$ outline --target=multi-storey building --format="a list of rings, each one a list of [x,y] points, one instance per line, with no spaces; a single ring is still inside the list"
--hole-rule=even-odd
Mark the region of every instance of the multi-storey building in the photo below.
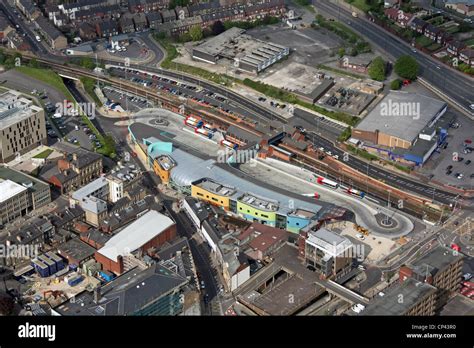
[[[319,272],[325,277],[333,277],[341,273],[348,272],[351,268],[355,253],[353,244],[346,238],[324,228],[316,229],[318,224],[313,223],[302,230],[300,234],[300,250],[304,250],[303,256],[305,265]]]
[[[417,259],[410,264],[401,267],[399,271],[399,278],[401,282],[413,277],[415,280],[427,283],[432,285],[438,289],[437,298],[437,308],[445,304],[451,295],[458,291],[461,281],[463,256],[456,251],[442,246],[437,246],[422,257]]]
[[[10,90],[0,94],[0,162],[8,162],[15,158],[15,156],[23,154],[42,144],[46,144],[47,138],[46,131],[44,110],[38,106],[34,105],[32,101],[23,97],[16,91]]]
[[[368,304],[366,309],[362,311],[362,315],[407,316],[427,316],[435,314],[436,298],[436,288],[429,284],[409,278],[406,282],[396,284],[387,291],[384,296],[377,296]]]
[[[51,202],[50,188],[49,185],[28,175],[6,167],[0,167],[0,224],[4,224],[11,221]]]

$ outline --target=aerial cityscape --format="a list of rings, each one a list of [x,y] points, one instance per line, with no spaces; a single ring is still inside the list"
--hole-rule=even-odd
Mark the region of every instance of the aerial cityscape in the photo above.
[[[0,9],[0,316],[369,316],[474,316],[474,17],[474,0],[1,0]]]

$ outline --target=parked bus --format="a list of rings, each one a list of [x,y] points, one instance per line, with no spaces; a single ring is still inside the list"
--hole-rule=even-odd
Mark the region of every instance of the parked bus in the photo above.
[[[226,140],[222,140],[221,142],[221,146],[222,145],[229,148],[236,150],[238,147],[238,145]]]
[[[212,132],[208,131],[208,130],[201,128],[195,128],[195,133],[199,134],[210,139],[211,139],[213,135]]]
[[[363,197],[364,199],[365,193],[358,190],[352,188],[348,188],[346,192],[351,195],[353,195],[357,197],[362,199]]]
[[[324,185],[330,187],[334,189],[337,189],[339,187],[338,183],[328,179],[322,177],[318,177],[317,182],[322,185]]]

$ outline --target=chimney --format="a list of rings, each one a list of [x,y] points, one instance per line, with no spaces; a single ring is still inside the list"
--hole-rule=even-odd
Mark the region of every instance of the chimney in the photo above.
[[[94,289],[94,303],[97,304],[98,304],[101,298],[101,288],[102,287],[98,286]]]

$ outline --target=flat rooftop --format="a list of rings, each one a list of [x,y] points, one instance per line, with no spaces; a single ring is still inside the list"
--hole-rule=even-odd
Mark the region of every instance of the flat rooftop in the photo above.
[[[113,168],[107,177],[110,180],[122,182],[127,182],[131,181],[140,175],[140,170],[133,164],[127,164],[129,165],[120,166]]]
[[[207,191],[223,196],[232,196],[236,191],[237,190],[233,187],[224,185],[217,182],[211,179],[205,178],[202,179],[197,181],[192,184],[196,186],[204,189]]]
[[[172,169],[176,164],[173,159],[166,155],[160,155],[162,156],[158,156],[156,159],[161,168],[167,171]]]
[[[100,177],[79,189],[73,192],[72,197],[72,198],[76,200],[81,201],[85,198],[88,197],[99,190],[108,185],[108,183],[105,177]]]
[[[119,255],[123,255],[126,253],[133,252],[174,224],[174,222],[169,217],[154,210],[150,210],[142,216],[113,236],[98,252],[111,260],[116,261]]]
[[[325,252],[333,256],[339,255],[345,251],[353,246],[349,239],[341,236],[324,228],[320,228],[319,230],[315,231],[309,231],[308,236],[307,243],[308,243]]]
[[[277,211],[279,206],[279,202],[277,201],[258,196],[250,193],[244,193],[240,198],[239,196],[238,201],[247,205],[249,205],[261,210],[265,210],[271,212]]]
[[[440,312],[440,316],[474,316],[474,300],[468,298],[458,293],[456,293],[447,303]]]
[[[237,59],[248,64],[256,66],[268,60],[284,51],[288,51],[288,48],[266,41],[259,40],[244,34],[245,30],[234,27],[210,39],[193,49],[195,50],[215,57],[219,56],[230,59]]]
[[[165,267],[159,264],[154,265],[142,271],[135,268],[125,273],[111,281],[101,288],[101,298],[96,304],[94,301],[94,296],[93,292],[85,291],[76,296],[74,301],[69,300],[53,309],[61,315],[83,315],[91,316],[132,315],[148,303],[150,303],[174,290],[183,286],[188,282],[187,279]]]
[[[34,105],[32,101],[24,97],[20,93],[13,90],[10,90],[0,94],[0,130],[5,128],[21,121],[42,110],[40,107]]]
[[[407,141],[412,142],[416,139],[423,129],[428,126],[431,122],[443,109],[447,107],[446,103],[436,99],[419,94],[396,91],[390,91],[382,100],[354,129],[371,132],[379,131],[399,138]],[[395,108],[404,109],[409,111],[398,115]],[[410,115],[410,107],[415,114],[419,110],[419,115]]]
[[[420,258],[413,261],[410,265],[414,272],[421,274],[426,274],[427,270],[433,275],[444,269],[454,262],[464,257],[459,253],[455,253],[452,249],[442,246],[438,245],[428,253],[424,255]]]
[[[15,196],[27,190],[27,188],[12,181],[7,179],[7,180],[0,179],[0,203],[2,203]]]
[[[46,183],[31,176],[21,172],[4,166],[0,166],[0,178],[4,180],[10,180],[29,189],[30,190],[34,191],[47,188],[50,185]]]
[[[377,296],[367,305],[365,310],[360,314],[365,315],[383,315],[388,316],[403,315],[422,299],[437,291],[435,287],[426,283],[420,282],[412,278],[409,278],[402,283],[398,283],[385,293],[385,297]],[[399,301],[400,296],[403,296],[403,301]]]

